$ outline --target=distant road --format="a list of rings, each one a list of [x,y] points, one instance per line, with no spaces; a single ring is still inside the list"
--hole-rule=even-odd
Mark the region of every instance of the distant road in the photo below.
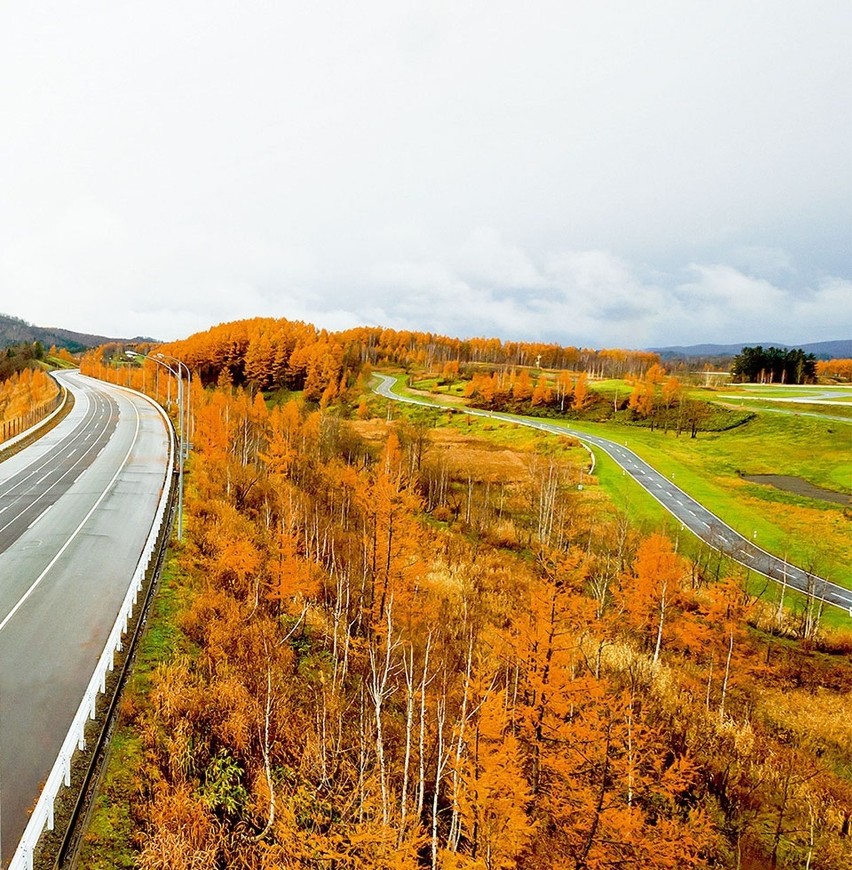
[[[827,388],[823,386],[807,385],[792,386],[788,389],[804,392],[804,395],[794,396],[784,396],[760,395],[760,387],[770,391],[780,386],[776,384],[759,385],[747,384],[738,385],[749,387],[755,391],[720,396],[720,398],[741,400],[745,399],[753,401],[804,404],[837,405],[851,407],[852,387]]]
[[[852,591],[812,574],[768,553],[731,528],[715,515],[626,447],[608,439],[576,430],[566,425],[524,419],[508,414],[464,407],[443,405],[427,399],[401,396],[391,391],[397,379],[389,376],[375,373],[380,383],[373,388],[377,394],[391,400],[443,410],[453,410],[474,416],[494,418],[559,435],[567,435],[598,448],[608,455],[682,524],[708,545],[723,552],[744,566],[780,583],[786,579],[787,586],[806,593],[810,592],[828,603],[852,612]]]
[[[713,398],[721,405],[739,410],[744,409],[761,413],[783,414],[796,417],[809,417],[852,425],[852,416],[844,416],[814,411],[804,411],[793,408],[766,407],[763,403],[777,401],[782,402],[786,401],[793,402],[793,400],[775,399],[753,395],[748,396],[740,395],[721,395]],[[806,404],[812,405],[832,405],[852,409],[852,405],[848,402],[819,402],[807,400]],[[749,401],[753,404],[743,404]]]
[[[739,410],[745,409],[759,413],[781,414],[793,417],[807,417],[836,422],[849,425],[852,425],[852,416],[846,417],[835,415],[789,409],[779,408],[762,407],[754,405],[748,405],[729,403],[725,404],[719,401],[721,407],[735,408]]]
[[[8,866],[43,783],[54,762],[116,618],[149,533],[165,481],[169,435],[158,409],[142,397],[72,372],[60,372],[56,376],[74,394],[75,404],[68,416],[42,438],[0,464],[0,867]]]

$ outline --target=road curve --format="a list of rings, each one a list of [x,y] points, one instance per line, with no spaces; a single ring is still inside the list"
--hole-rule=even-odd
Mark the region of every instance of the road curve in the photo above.
[[[41,439],[0,463],[0,867],[5,867],[13,855],[41,787],[54,762],[119,611],[149,533],[166,480],[169,434],[159,410],[145,398],[70,371],[56,375],[76,397],[70,414]]]
[[[452,407],[424,399],[402,396],[392,392],[396,377],[373,373],[381,381],[373,388],[376,393],[390,400],[444,410],[452,410],[471,415],[499,419],[558,435],[567,435],[603,451],[652,496],[687,529],[703,541],[746,567],[779,583],[817,597],[852,614],[852,591],[806,571],[767,552],[732,528],[626,447],[608,439],[576,430],[570,426],[520,418],[509,414],[464,407]]]

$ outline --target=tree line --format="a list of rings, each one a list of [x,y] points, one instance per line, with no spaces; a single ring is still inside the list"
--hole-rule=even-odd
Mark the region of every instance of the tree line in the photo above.
[[[756,383],[806,384],[815,382],[817,375],[817,363],[814,354],[805,352],[801,349],[792,349],[756,346],[743,348],[740,354],[734,357],[731,367],[731,376],[738,381]]]
[[[37,343],[7,348],[0,358],[0,441],[13,437],[39,421],[52,409],[59,392],[58,384],[36,363],[45,356],[42,347]]]
[[[639,376],[660,359],[656,353],[617,349],[588,349],[533,342],[509,342],[485,338],[458,339],[428,333],[364,327],[337,332],[324,331],[303,322],[269,318],[255,318],[216,326],[160,349],[184,360],[200,376],[202,383],[243,386],[266,391],[281,389],[304,391],[308,399],[331,401],[340,389],[350,385],[363,366],[391,364],[405,368],[482,363],[498,366],[539,366],[587,372],[588,376],[607,377]],[[115,344],[103,346],[99,353],[106,358],[122,348]]]
[[[816,368],[818,376],[825,378],[831,378],[843,381],[852,381],[852,359],[833,359],[835,360],[817,361]]]
[[[526,369],[475,370],[464,371],[455,362],[447,363],[440,372],[444,384],[467,377],[463,392],[473,406],[490,410],[532,415],[587,419],[602,422],[611,420],[648,426],[666,433],[673,431],[678,437],[687,431],[693,439],[700,430],[732,428],[752,418],[753,414],[744,414],[716,408],[706,401],[691,398],[678,376],[668,373],[657,363],[650,366],[643,374],[629,379],[629,388],[606,396],[591,387],[586,373],[563,370],[553,374],[540,372],[536,378]]]

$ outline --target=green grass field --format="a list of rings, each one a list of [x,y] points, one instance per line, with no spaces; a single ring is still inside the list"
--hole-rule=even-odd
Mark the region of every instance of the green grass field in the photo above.
[[[48,356],[46,360],[47,365],[45,367],[49,369],[72,369],[77,368],[77,364],[75,362],[71,362],[53,356]]]
[[[848,399],[852,399],[852,385],[791,385],[769,384],[737,384],[724,387],[724,391],[734,391],[748,395],[790,398],[826,393],[847,394]]]
[[[791,416],[818,416],[827,420],[840,419],[852,421],[852,404],[836,404],[830,405],[817,403],[789,402],[776,402],[757,398],[723,397],[716,397],[710,400],[732,408],[766,412]]]
[[[122,696],[121,715],[110,742],[104,777],[95,800],[90,821],[81,846],[80,865],[93,870],[113,870],[138,867],[138,855],[133,841],[140,822],[131,816],[132,795],[141,782],[140,771],[146,762],[144,744],[133,718],[142,698],[150,689],[151,677],[157,666],[179,652],[192,653],[178,624],[178,615],[185,609],[188,592],[187,582],[177,564],[175,552],[170,551],[154,598],[146,627],[142,635],[130,679]]]
[[[849,533],[852,512],[836,504],[794,495],[766,485],[746,482],[741,475],[778,474],[799,477],[815,485],[848,494],[852,492],[852,425],[813,417],[769,413],[759,414],[750,422],[727,432],[703,433],[696,439],[626,425],[570,422],[573,429],[607,437],[625,444],[742,534],[750,538],[769,551],[806,567],[811,566],[821,575],[852,589],[852,537]],[[665,511],[636,484],[621,475],[616,465],[599,456],[598,477],[601,485],[619,506],[626,506],[641,522],[668,517]],[[399,386],[398,393],[406,394],[406,388]]]

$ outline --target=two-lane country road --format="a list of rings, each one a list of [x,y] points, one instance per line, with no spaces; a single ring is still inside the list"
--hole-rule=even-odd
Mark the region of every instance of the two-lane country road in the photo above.
[[[650,494],[685,527],[706,543],[729,556],[748,568],[781,583],[785,582],[790,587],[811,594],[852,614],[852,591],[812,574],[765,551],[731,528],[715,515],[626,447],[608,439],[576,430],[569,426],[521,418],[508,414],[464,407],[442,405],[429,400],[398,395],[392,391],[396,378],[376,373],[379,383],[373,388],[376,393],[390,400],[445,410],[453,410],[475,416],[495,418],[559,435],[569,436],[603,451]]]
[[[152,526],[160,496],[166,486],[170,434],[162,414],[153,403],[140,396],[69,371],[56,375],[76,397],[73,409],[64,420],[35,443],[0,463],[0,867],[6,867],[15,851],[31,809],[52,766],[116,618]]]

